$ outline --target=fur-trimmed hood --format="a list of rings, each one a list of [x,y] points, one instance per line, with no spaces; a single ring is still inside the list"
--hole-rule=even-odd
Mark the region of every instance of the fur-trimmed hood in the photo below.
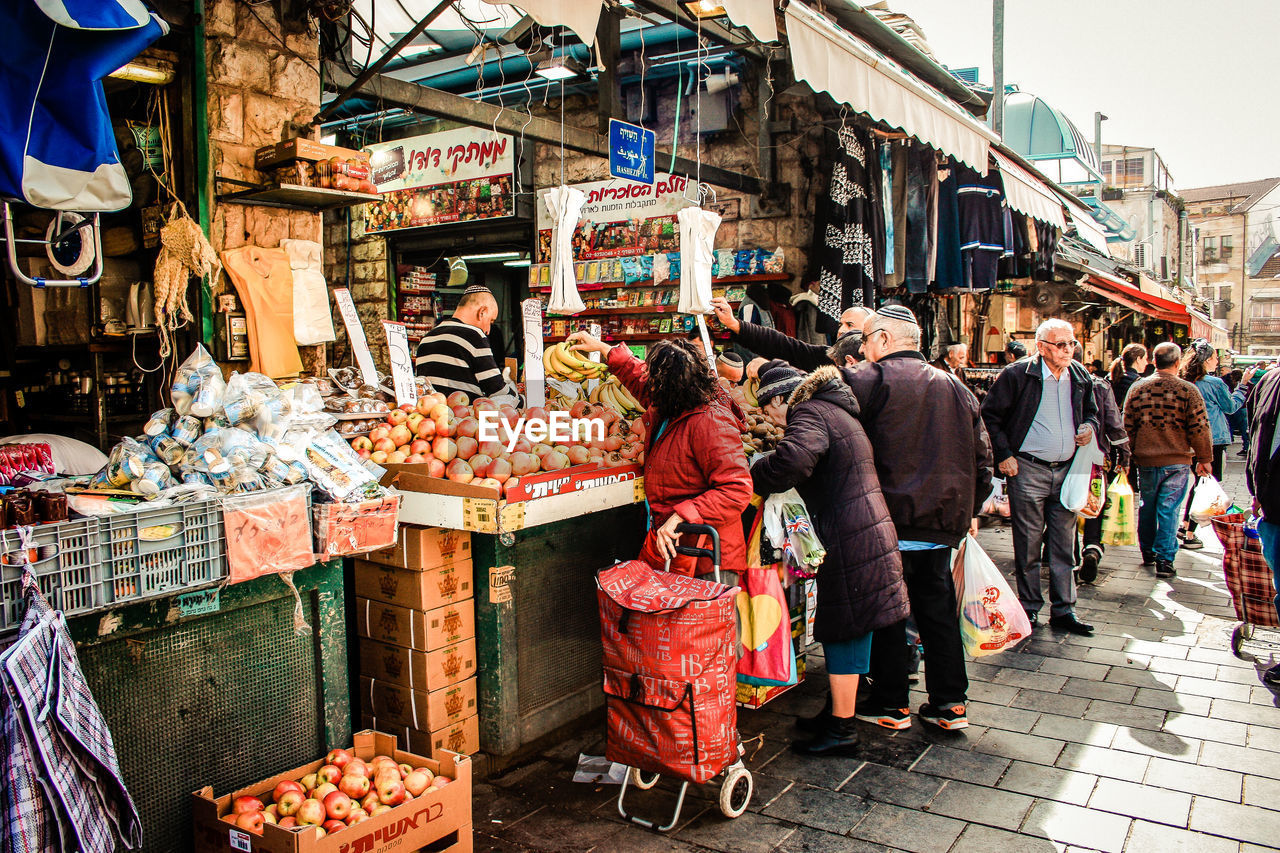
[[[856,418],[860,412],[859,403],[848,386],[844,381],[839,370],[833,365],[828,365],[819,368],[805,378],[792,394],[789,400],[789,406],[794,406],[812,399],[821,399],[843,408]]]

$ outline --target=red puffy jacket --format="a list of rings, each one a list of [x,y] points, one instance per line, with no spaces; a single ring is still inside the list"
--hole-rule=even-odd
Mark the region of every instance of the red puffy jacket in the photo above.
[[[675,512],[687,522],[714,525],[721,540],[721,566],[730,571],[742,571],[746,564],[746,550],[741,517],[753,494],[751,477],[742,447],[741,432],[746,424],[739,408],[717,384],[717,399],[683,414],[667,424],[655,442],[655,434],[661,425],[647,393],[647,366],[622,346],[614,346],[607,355],[608,368],[647,410],[642,417],[646,427],[644,486],[650,510],[651,528],[638,558],[658,568],[665,564],[654,543],[653,532]],[[711,573],[711,560],[679,556],[672,563],[669,570],[687,575]],[[687,546],[705,545],[698,536],[684,535],[680,544]]]

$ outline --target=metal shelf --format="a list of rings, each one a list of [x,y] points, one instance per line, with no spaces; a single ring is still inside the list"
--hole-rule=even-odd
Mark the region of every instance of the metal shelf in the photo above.
[[[242,187],[236,191],[217,194],[217,200],[221,202],[313,211],[326,211],[383,200],[381,195],[288,184],[277,186],[260,185],[223,177],[216,177],[216,183]]]

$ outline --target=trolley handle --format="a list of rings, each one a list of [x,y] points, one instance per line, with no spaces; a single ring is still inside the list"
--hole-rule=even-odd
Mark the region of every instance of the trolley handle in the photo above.
[[[676,534],[697,534],[706,535],[711,538],[711,548],[692,546],[675,545],[675,552],[684,556],[709,558],[713,564],[713,574],[716,581],[720,583],[721,550],[719,533],[712,525],[682,522],[676,526]],[[665,564],[665,569],[669,570],[671,562],[669,558]]]

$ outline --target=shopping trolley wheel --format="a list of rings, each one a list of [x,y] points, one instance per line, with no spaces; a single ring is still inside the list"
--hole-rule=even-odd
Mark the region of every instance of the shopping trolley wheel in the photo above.
[[[655,772],[646,775],[645,772],[635,767],[631,767],[629,770],[630,777],[629,784],[639,789],[646,790],[653,788],[659,780],[660,774]]]
[[[719,801],[720,810],[726,818],[736,818],[743,814],[750,802],[753,792],[753,780],[750,771],[740,764],[736,764],[726,771],[725,778],[721,786]]]
[[[1247,623],[1241,623],[1233,629],[1231,640],[1231,648],[1234,655],[1240,658],[1242,643],[1252,639],[1254,635],[1254,629],[1252,625]]]

